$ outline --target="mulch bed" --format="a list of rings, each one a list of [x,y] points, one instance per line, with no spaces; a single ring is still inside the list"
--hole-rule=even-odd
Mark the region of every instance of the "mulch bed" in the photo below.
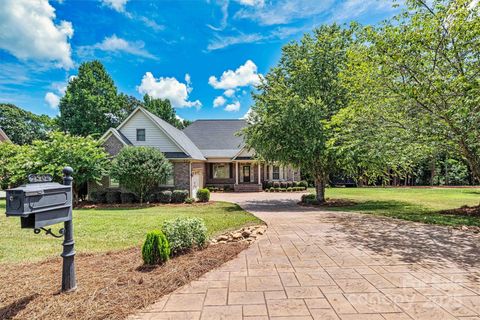
[[[51,259],[39,263],[19,264],[0,264],[0,319],[122,319],[153,303],[161,297],[186,284],[235,257],[248,246],[245,242],[232,243],[212,245],[203,250],[191,252],[168,261],[165,265],[154,268],[143,267],[141,257],[140,248],[136,248],[100,254],[81,254],[76,256],[76,265],[78,289],[72,293],[60,293],[62,263],[60,258]]]
[[[443,214],[454,215],[465,216],[476,217],[480,218],[480,206],[471,206],[473,207],[467,206],[463,206],[461,207],[456,209],[444,210],[438,212],[438,213]]]

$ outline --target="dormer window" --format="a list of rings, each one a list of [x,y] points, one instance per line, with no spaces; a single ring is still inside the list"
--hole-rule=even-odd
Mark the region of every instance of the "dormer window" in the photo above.
[[[145,129],[136,129],[136,140],[139,141],[145,141],[146,137],[146,133]]]

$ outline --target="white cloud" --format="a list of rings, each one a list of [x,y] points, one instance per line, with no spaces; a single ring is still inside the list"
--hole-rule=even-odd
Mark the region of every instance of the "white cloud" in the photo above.
[[[230,70],[224,71],[219,80],[214,76],[209,76],[209,84],[216,89],[234,89],[234,88],[252,85],[256,85],[260,83],[260,76],[257,71],[257,67],[253,61],[247,60],[244,65],[242,65],[235,70],[236,71]]]
[[[240,110],[240,102],[237,101],[233,103],[227,105],[224,110],[230,112],[236,112]]]
[[[309,26],[297,27],[278,27],[268,32],[248,34],[240,33],[236,35],[226,36],[220,35],[216,35],[214,39],[210,41],[207,47],[207,51],[212,51],[222,49],[233,45],[249,43],[258,43],[277,40],[282,40],[296,34],[311,30],[313,26],[307,25]]]
[[[142,94],[147,94],[154,98],[169,99],[172,105],[177,108],[188,107],[195,107],[200,108],[202,105],[199,100],[193,101],[188,101],[189,94],[191,90],[189,82],[187,80],[187,84],[179,82],[175,77],[165,77],[155,78],[151,72],[146,72],[142,79],[140,86],[137,87],[138,92]],[[185,78],[190,80],[190,76],[187,74]]]
[[[92,55],[94,50],[99,50],[109,52],[122,52],[146,58],[153,59],[158,59],[158,58],[144,49],[144,43],[141,41],[130,42],[124,39],[117,37],[115,34],[109,37],[105,37],[103,41],[99,43],[89,46],[84,46],[78,49],[81,55]]]
[[[118,12],[125,12],[125,8],[126,4],[129,0],[101,0],[102,4],[103,4],[113,9]]]
[[[226,103],[226,99],[222,96],[219,96],[214,99],[213,104],[214,108],[222,106]]]
[[[224,95],[227,97],[233,97],[235,94],[235,90],[233,89],[229,89],[225,91],[224,90]]]
[[[217,31],[221,31],[225,29],[227,25],[228,17],[228,12],[229,0],[224,0],[220,2],[221,6],[221,9],[222,17],[220,21],[220,25],[217,27],[210,24],[207,24],[207,28],[208,27],[213,30]]]
[[[328,11],[334,3],[334,0],[325,0],[321,1],[317,0],[281,0],[269,2],[263,6],[253,5],[238,11],[235,16],[236,18],[249,19],[257,22],[262,25],[267,25],[286,24],[296,20],[319,15]]]
[[[393,7],[391,1],[367,0],[347,0],[335,9],[330,20],[335,21],[344,21],[357,18],[363,15],[367,14],[371,14],[377,12],[386,12],[398,10]]]
[[[159,24],[153,20],[148,18],[144,16],[140,16],[138,19],[144,23],[144,25],[150,28],[154,31],[158,32],[164,30],[165,28],[165,26]]]
[[[263,7],[265,3],[265,1],[263,0],[238,0],[236,1],[242,5],[249,6],[258,6]]]
[[[54,93],[52,92],[47,92],[44,98],[48,105],[53,109],[57,109],[60,101],[60,97]]]
[[[0,14],[0,48],[7,51],[16,57],[21,60],[31,60],[39,62],[54,62],[58,67],[62,67],[66,69],[73,67],[73,62],[71,58],[71,47],[68,41],[73,35],[74,31],[71,23],[63,20],[58,24],[53,23],[56,17],[54,8],[48,2],[48,0],[3,0],[1,5]]]

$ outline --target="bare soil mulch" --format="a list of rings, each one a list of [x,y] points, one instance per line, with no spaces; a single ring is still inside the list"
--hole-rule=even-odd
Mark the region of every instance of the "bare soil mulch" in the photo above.
[[[459,208],[439,211],[438,213],[442,214],[455,215],[465,216],[476,217],[480,218],[480,205],[478,206],[463,206]]]
[[[62,261],[60,257],[37,263],[21,264],[0,264],[0,319],[122,319],[153,303],[161,297],[198,278],[205,273],[232,259],[248,246],[245,242],[232,243],[212,245],[200,251],[195,251],[173,258],[163,265],[153,268],[143,266],[140,248],[136,248],[100,254],[81,254],[76,256],[77,290],[71,293],[60,293]]]
[[[204,206],[210,206],[216,203],[214,201],[207,202],[195,202],[191,204],[183,203],[171,203],[165,204],[154,202],[156,203],[145,203],[141,205],[140,203],[111,204],[103,203],[95,204],[91,202],[81,202],[75,205],[74,209],[107,209],[138,208],[161,207],[181,207]]]

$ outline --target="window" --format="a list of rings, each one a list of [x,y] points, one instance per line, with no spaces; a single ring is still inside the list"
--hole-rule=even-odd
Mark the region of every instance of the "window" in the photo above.
[[[280,178],[280,170],[279,166],[273,166],[272,169],[273,173],[272,174],[272,179],[275,180],[279,180]]]
[[[119,186],[119,181],[113,178],[110,178],[110,187],[114,188],[118,188]]]
[[[213,170],[213,178],[216,179],[226,179],[230,178],[230,165],[228,164],[213,164],[212,168]]]
[[[146,135],[145,129],[137,129],[136,132],[136,140],[139,141],[145,141]]]

